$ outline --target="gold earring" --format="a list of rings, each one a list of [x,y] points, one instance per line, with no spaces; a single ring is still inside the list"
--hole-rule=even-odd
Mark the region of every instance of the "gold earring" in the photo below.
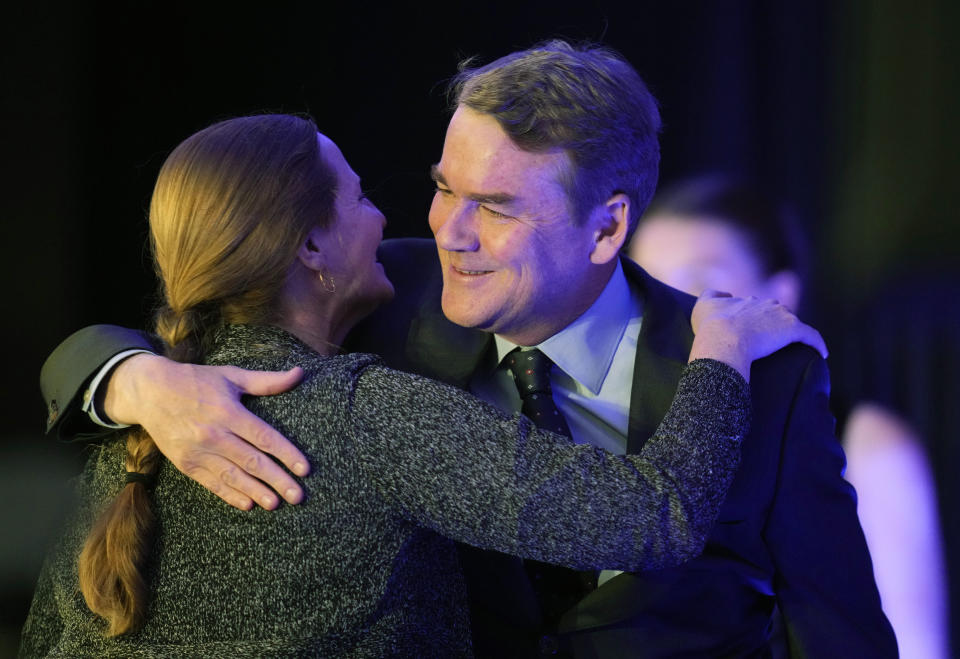
[[[336,291],[336,287],[335,282],[332,276],[324,277],[321,271],[318,275],[320,282],[323,286],[325,291],[329,293],[333,293]]]

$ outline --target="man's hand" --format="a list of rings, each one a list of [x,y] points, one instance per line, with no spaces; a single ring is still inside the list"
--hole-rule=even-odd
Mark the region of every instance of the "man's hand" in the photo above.
[[[691,322],[695,335],[689,361],[699,358],[712,358],[726,363],[735,368],[749,381],[750,366],[754,360],[767,356],[794,342],[804,343],[814,348],[826,359],[828,353],[825,343],[818,331],[802,322],[785,307],[774,300],[753,298],[733,298],[730,294],[709,290],[702,293],[693,309]]]
[[[110,376],[103,404],[104,411],[114,422],[141,425],[150,434],[160,451],[182,472],[236,508],[249,510],[255,503],[270,511],[279,505],[278,492],[292,505],[303,499],[303,490],[290,475],[266,454],[272,455],[295,474],[303,476],[309,473],[308,460],[292,443],[241,404],[241,394],[270,395],[286,391],[298,383],[304,374],[299,367],[283,372],[256,372],[229,366],[200,366],[175,362],[156,355],[137,354],[121,362]]]

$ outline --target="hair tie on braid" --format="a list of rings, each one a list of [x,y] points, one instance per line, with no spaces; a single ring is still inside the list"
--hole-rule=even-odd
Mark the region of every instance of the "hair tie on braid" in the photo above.
[[[156,473],[150,474],[134,471],[127,471],[125,475],[125,484],[135,483],[139,483],[150,489],[156,484]]]

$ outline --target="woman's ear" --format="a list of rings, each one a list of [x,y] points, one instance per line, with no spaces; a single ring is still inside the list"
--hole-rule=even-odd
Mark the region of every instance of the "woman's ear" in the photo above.
[[[592,262],[599,265],[608,263],[612,260],[617,258],[625,242],[629,226],[630,201],[628,196],[623,193],[617,193],[595,208],[589,219],[594,229],[594,244],[590,257]]]
[[[319,227],[315,227],[310,230],[298,249],[297,254],[298,260],[306,267],[311,270],[319,272],[323,269],[326,259],[324,252],[322,248],[325,236],[323,230]]]

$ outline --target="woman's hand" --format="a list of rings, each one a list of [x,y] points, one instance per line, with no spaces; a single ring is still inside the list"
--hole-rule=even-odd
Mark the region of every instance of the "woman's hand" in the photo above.
[[[754,360],[767,356],[794,342],[804,343],[814,348],[826,359],[828,352],[824,342],[818,331],[802,322],[785,307],[774,300],[753,298],[735,298],[726,293],[710,290],[702,292],[692,312],[691,322],[695,337],[690,354],[689,361],[701,358],[710,358],[726,363],[734,368],[749,382],[750,366]]]

